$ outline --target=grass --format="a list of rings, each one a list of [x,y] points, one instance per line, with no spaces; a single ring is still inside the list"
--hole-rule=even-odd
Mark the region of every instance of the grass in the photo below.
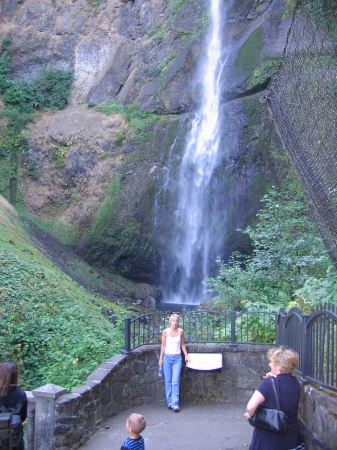
[[[142,142],[146,142],[150,139],[149,130],[152,124],[161,119],[162,117],[141,109],[138,105],[134,103],[121,105],[117,104],[115,100],[110,100],[93,108],[97,111],[105,114],[108,116],[115,114],[121,114],[125,119],[131,131],[132,139],[136,138]],[[118,137],[121,145],[125,141],[126,136],[122,135]]]

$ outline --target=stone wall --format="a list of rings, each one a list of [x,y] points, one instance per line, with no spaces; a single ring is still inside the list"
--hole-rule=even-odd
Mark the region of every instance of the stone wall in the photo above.
[[[45,385],[28,395],[30,416],[35,411],[35,419],[31,417],[27,423],[27,450],[75,450],[92,436],[102,425],[105,420],[130,408],[150,404],[166,404],[165,397],[164,380],[158,378],[157,374],[160,345],[141,347],[127,354],[116,355],[97,368],[88,378],[86,384],[73,390],[67,394],[64,388],[53,385]],[[266,355],[267,347],[262,345],[251,346],[245,345],[234,346],[228,345],[200,345],[192,344],[187,346],[188,353],[221,353],[223,357],[223,368],[212,371],[199,371],[188,369],[184,364],[181,373],[181,403],[212,403],[227,402],[246,403],[265,373],[269,370]],[[337,435],[337,395],[309,384],[303,383],[299,417],[310,435],[326,447],[320,447],[306,439],[306,449],[311,450],[320,448],[331,450],[336,448],[334,440]]]
[[[91,437],[93,433],[99,429],[104,420],[130,408],[153,403],[165,405],[164,379],[158,379],[157,375],[160,346],[144,346],[129,353],[115,356],[100,366],[89,376],[85,385],[74,389],[68,394],[63,394],[64,390],[53,385],[47,385],[32,392],[35,398],[36,410],[34,450],[46,450],[38,440],[40,420],[45,431],[48,428],[53,435],[49,438],[54,441],[53,449],[68,450],[76,449]],[[227,345],[209,346],[187,345],[188,352],[209,353],[223,353],[223,369],[203,372],[187,369],[184,364],[181,374],[181,403],[246,402],[268,368],[265,346],[233,346]],[[39,403],[39,409],[49,410],[48,403],[55,403],[54,425],[48,427],[45,421],[45,415],[38,417],[37,399]],[[46,404],[40,404],[43,397]],[[59,388],[59,397],[56,392]]]
[[[305,446],[306,450],[316,450],[320,448],[330,450],[337,449],[337,444],[336,440],[337,434],[337,394],[319,387],[310,383],[302,383],[301,401],[299,411],[299,417],[304,427],[306,434],[309,433],[313,439],[313,441],[306,439]],[[318,443],[322,444],[319,447]]]

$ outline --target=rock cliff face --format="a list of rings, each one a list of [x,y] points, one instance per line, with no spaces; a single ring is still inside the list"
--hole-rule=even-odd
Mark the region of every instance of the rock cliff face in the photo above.
[[[74,75],[68,107],[60,112],[39,114],[29,131],[29,144],[19,182],[24,201],[31,215],[52,223],[57,236],[90,262],[127,277],[155,281],[161,252],[165,250],[165,234],[170,224],[170,206],[162,216],[157,231],[153,230],[153,209],[156,193],[160,190],[170,148],[177,135],[180,120],[194,111],[199,101],[198,66],[205,53],[205,35],[209,21],[208,1],[140,0],[75,1],[45,0],[2,0],[0,14],[1,20],[0,39],[10,37],[11,76],[28,82],[38,75],[42,68],[56,68],[72,71]],[[244,226],[253,218],[268,184],[280,181],[287,170],[287,163],[267,109],[258,101],[273,74],[283,50],[291,18],[288,0],[240,1],[223,0],[223,9],[227,10],[223,35],[223,47],[229,54],[223,77],[222,123],[223,149],[222,175],[225,179],[228,229],[224,242],[224,258],[234,249],[245,249],[246,243],[238,241],[235,236],[235,228]],[[144,136],[121,111],[110,115],[97,111],[92,107],[113,99],[120,105],[134,103],[153,114]]]

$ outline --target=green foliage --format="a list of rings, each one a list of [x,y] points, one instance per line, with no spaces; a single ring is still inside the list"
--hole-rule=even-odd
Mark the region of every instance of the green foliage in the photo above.
[[[245,42],[240,49],[236,63],[237,75],[239,76],[245,74],[247,75],[253,72],[253,71],[258,65],[261,52],[260,50],[262,45],[262,27],[260,26],[253,31]]]
[[[32,160],[34,161],[29,161],[26,165],[28,175],[31,179],[36,180],[38,179],[38,172],[36,169],[36,161]]]
[[[312,310],[315,305],[319,305],[326,302],[328,303],[337,304],[337,275],[336,271],[333,267],[329,267],[326,272],[325,276],[321,277],[322,278],[309,277],[301,288],[296,290],[294,296],[295,300],[288,305],[289,308],[296,306],[301,307],[302,311],[306,308]]]
[[[295,11],[297,0],[285,0],[285,6],[284,11],[281,18],[282,20],[284,19]]]
[[[187,342],[232,342],[232,335],[233,330],[235,334],[235,341],[239,343],[274,343],[276,339],[275,316],[277,311],[270,308],[268,313],[265,309],[262,312],[254,306],[250,306],[249,311],[241,311],[235,313],[234,322],[234,329],[232,329],[232,316],[231,312],[215,311],[212,308],[208,310],[209,303],[200,305],[198,308],[189,311],[183,308],[183,326]]]
[[[236,342],[276,343],[276,339],[275,314],[263,314],[267,310],[266,308],[262,314],[257,311],[237,314],[235,326],[236,330]],[[249,306],[248,312],[254,310],[255,307]],[[269,310],[271,312],[270,307]]]
[[[281,193],[274,188],[262,199],[263,207],[257,215],[258,220],[256,224],[245,229],[243,233],[249,236],[253,247],[253,255],[246,256],[234,253],[228,263],[218,260],[219,275],[204,282],[207,286],[207,292],[216,292],[218,296],[216,302],[226,309],[236,309],[247,308],[252,305],[263,307],[273,306],[277,307],[286,306],[291,300],[296,291],[301,288],[311,277],[318,278],[324,277],[329,264],[329,257],[322,241],[313,223],[308,217],[307,210],[303,195],[298,186],[289,185],[285,191]]]
[[[130,127],[132,131],[133,137],[138,139],[142,141],[148,141],[150,138],[148,131],[151,125],[158,120],[160,117],[147,111],[141,109],[138,105],[134,103],[121,105],[117,104],[115,100],[110,100],[101,105],[95,107],[95,110],[103,113],[107,115],[117,114],[121,114],[125,119]]]
[[[37,78],[33,81],[31,86],[32,96],[31,101],[35,102],[35,108],[40,109],[48,109],[55,110],[62,109],[66,106],[68,97],[70,92],[70,87],[73,77],[72,72],[67,72],[57,69],[52,69],[50,70],[43,70]]]
[[[134,218],[129,216],[119,218],[119,213],[123,208],[123,204],[120,197],[121,181],[119,177],[115,177],[110,184],[107,197],[104,203],[100,206],[96,215],[95,220],[88,233],[87,238],[97,243],[100,247],[103,240],[107,245],[114,248],[114,250],[111,254],[110,264],[119,258],[120,254],[125,252],[126,248],[132,251],[138,234],[137,231],[137,224]]]
[[[164,21],[160,21],[156,26],[156,27],[149,32],[148,35],[149,38],[154,38],[160,41],[160,42],[164,40],[166,34],[165,29],[165,23]]]
[[[1,301],[0,324],[2,332],[0,340],[1,344],[1,360],[15,360],[23,368],[25,387],[31,389],[45,383],[54,383],[69,388],[79,385],[85,381],[86,376],[101,363],[119,350],[122,345],[123,324],[121,320],[117,326],[113,326],[101,314],[98,309],[93,307],[89,308],[73,299],[70,293],[52,279],[45,274],[42,266],[37,270],[35,266],[19,259],[14,253],[4,250],[0,250],[0,276],[1,286],[0,295]]]
[[[3,40],[2,45],[1,51],[2,49],[2,51],[6,51],[11,43],[12,41],[12,37],[5,37]]]
[[[187,1],[188,0],[173,0],[170,4],[169,8],[170,8],[171,13],[177,13],[184,5]]]
[[[0,92],[2,93],[4,102],[8,108],[14,109],[18,115],[23,113],[30,114],[30,121],[32,121],[34,110],[57,110],[65,107],[69,93],[69,89],[72,78],[72,73],[59,70],[45,70],[41,71],[40,75],[30,83],[10,79],[6,64],[9,63],[9,58],[5,55],[0,62]]]
[[[102,308],[111,310],[112,304],[98,295],[90,293],[74,281],[80,276],[88,278],[97,276],[91,274],[92,270],[73,259],[71,265],[73,279],[68,276],[41,254],[30,242],[21,226],[21,221],[13,208],[0,196],[0,361],[13,360],[18,363],[21,376],[20,385],[29,391],[47,383],[53,383],[70,389],[83,384],[88,376],[100,364],[119,352],[124,347],[124,317],[128,314],[124,306],[113,304],[113,312],[118,319],[116,324],[111,323],[101,312]]]
[[[25,212],[25,213],[20,212],[22,216],[27,218],[30,222],[34,223],[37,227],[45,231],[68,247],[70,247],[73,245],[78,233],[72,226],[63,222],[58,221],[54,220],[50,220],[43,222],[35,216],[31,216]],[[54,204],[54,208],[57,208],[59,206]],[[34,164],[31,169],[34,170]]]
[[[14,130],[10,128],[0,128],[1,135],[0,140],[0,157],[5,156],[11,153],[12,149],[14,148],[21,153],[23,153],[27,145],[27,139],[24,135],[19,134]]]
[[[273,77],[277,70],[279,65],[279,61],[275,59],[271,59],[273,60],[268,60],[259,65],[259,67],[255,68],[250,76],[245,83],[246,89],[250,89],[262,86],[267,82]]]
[[[69,149],[72,144],[72,142],[68,142],[70,143],[62,143],[62,144],[58,146],[52,145],[51,148],[51,155],[54,162],[54,164],[55,168],[60,169],[64,168],[65,166],[65,161],[64,159]]]
[[[115,139],[116,145],[122,146],[120,145],[124,145],[123,144],[126,139],[126,133],[124,131],[120,131],[116,133],[116,141]]]
[[[0,59],[0,92],[2,95],[11,84],[10,73],[10,59],[9,55],[7,51],[5,51],[1,54]]]
[[[38,110],[55,110],[64,108],[66,104],[71,82],[73,77],[71,72],[65,72],[58,69],[42,70],[39,76],[29,83],[24,81],[12,80],[10,76],[10,58],[8,50],[11,41],[9,38],[5,38],[2,43],[2,52],[0,56],[0,92],[5,106],[4,110],[0,112],[0,118],[6,118],[6,125],[3,125],[0,130],[0,157],[7,157],[6,162],[2,161],[2,165],[12,164],[12,178],[8,178],[7,183],[2,183],[0,193],[8,197],[8,187],[12,179],[16,178],[22,161],[18,156],[19,153],[23,153],[28,142],[21,132],[35,119],[35,112]],[[38,174],[35,168],[28,173],[32,178],[37,179]],[[59,158],[55,164],[61,167],[64,163],[63,158]]]
[[[30,112],[24,111],[20,111],[20,109],[13,106],[8,106],[3,113],[3,117],[7,118],[7,129],[17,134],[16,140],[19,142],[20,136],[20,132],[28,125],[34,121],[34,115]],[[17,147],[11,147],[11,153],[15,153],[21,149]]]

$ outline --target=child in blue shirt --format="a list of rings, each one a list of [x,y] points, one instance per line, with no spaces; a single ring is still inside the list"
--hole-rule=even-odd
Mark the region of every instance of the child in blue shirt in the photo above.
[[[140,414],[133,413],[126,419],[126,431],[128,432],[129,436],[123,443],[120,450],[145,450],[144,438],[139,434],[145,429],[146,425],[146,419]]]

